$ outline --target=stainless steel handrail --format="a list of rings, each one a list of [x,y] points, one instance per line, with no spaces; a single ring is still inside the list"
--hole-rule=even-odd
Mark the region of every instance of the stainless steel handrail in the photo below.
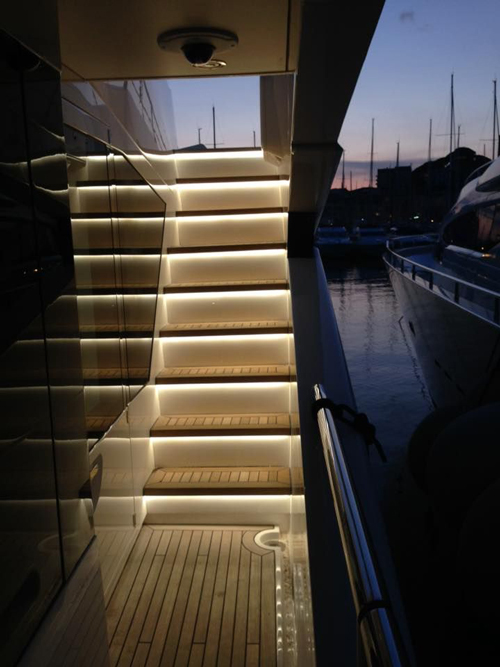
[[[370,667],[405,667],[411,664],[405,650],[389,603],[384,596],[376,562],[368,537],[335,424],[330,410],[326,404],[318,404],[317,417],[325,461],[338,524],[341,536],[360,633],[364,649],[366,664]],[[317,384],[313,387],[315,402],[327,399],[321,385]]]

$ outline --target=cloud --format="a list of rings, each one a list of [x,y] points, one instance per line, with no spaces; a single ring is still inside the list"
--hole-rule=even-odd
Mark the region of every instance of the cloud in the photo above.
[[[405,22],[409,22],[413,23],[415,19],[415,12],[411,10],[406,10],[408,11],[404,11],[399,14],[399,18],[400,22],[404,23]]]

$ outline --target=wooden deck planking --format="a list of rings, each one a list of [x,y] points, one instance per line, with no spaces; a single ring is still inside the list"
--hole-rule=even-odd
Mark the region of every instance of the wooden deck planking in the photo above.
[[[153,437],[185,436],[224,435],[289,435],[296,430],[296,418],[288,413],[253,413],[251,414],[206,414],[162,415],[156,420],[151,429],[150,434]]]
[[[289,494],[291,490],[291,480],[289,468],[265,466],[254,466],[252,467],[214,467],[162,468],[155,470],[147,481],[144,490],[144,495],[201,495],[269,494]]]
[[[287,280],[279,279],[272,279],[268,280],[251,280],[229,281],[196,282],[190,283],[172,283],[164,287],[163,294],[218,292],[259,291],[264,290],[284,290],[288,289],[288,284]]]
[[[163,369],[156,377],[156,384],[222,383],[235,382],[258,382],[281,381],[288,382],[295,378],[295,368],[287,364],[265,364],[263,365],[229,366],[189,367],[171,367]]]
[[[155,526],[142,529],[108,606],[108,623],[112,665],[120,667],[240,667],[251,666],[276,667],[275,555],[273,551],[256,546],[254,538],[265,527],[201,526],[188,526],[178,529],[167,526]]]
[[[213,322],[180,323],[166,324],[160,331],[160,336],[176,337],[183,336],[233,335],[258,334],[276,334],[291,333],[292,329],[291,324],[285,320],[262,320],[260,321]]]

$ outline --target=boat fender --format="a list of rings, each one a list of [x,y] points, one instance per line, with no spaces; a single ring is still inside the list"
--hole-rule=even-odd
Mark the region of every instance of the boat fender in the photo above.
[[[427,491],[426,482],[426,469],[429,452],[437,437],[450,422],[461,414],[463,410],[455,405],[450,407],[438,408],[424,418],[418,425],[414,431],[409,441],[407,451],[407,457],[408,467],[413,478],[418,487],[424,491]]]
[[[492,403],[467,412],[455,419],[443,429],[436,439],[429,452],[426,470],[426,481],[437,524],[447,532],[453,532],[460,527],[465,515],[473,503],[488,486],[500,479],[500,449],[498,435],[498,419],[500,403]]]
[[[500,560],[500,541],[497,537],[500,533],[500,479],[487,487],[469,508],[460,531],[456,563],[456,586],[462,596],[463,612],[472,620],[479,619],[497,635],[500,621],[500,608],[498,604],[500,597],[500,579],[498,575],[498,564]]]

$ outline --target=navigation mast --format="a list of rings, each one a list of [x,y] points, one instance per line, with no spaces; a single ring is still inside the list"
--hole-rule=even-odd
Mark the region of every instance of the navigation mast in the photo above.
[[[371,144],[370,163],[370,172],[369,187],[372,188],[373,186],[373,169],[374,147],[374,118],[372,118]]]

